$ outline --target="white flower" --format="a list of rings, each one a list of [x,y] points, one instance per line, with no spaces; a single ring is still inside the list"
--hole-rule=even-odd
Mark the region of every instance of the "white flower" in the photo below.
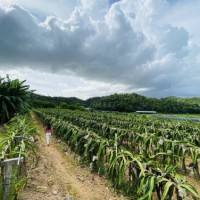
[[[160,139],[158,143],[161,145],[163,145],[163,139]]]
[[[84,139],[88,139],[89,135],[89,134],[85,136],[84,135]]]
[[[98,156],[93,156],[92,161],[95,162],[93,161],[98,160]]]
[[[30,136],[29,139],[31,142],[34,142],[34,137],[32,136]]]
[[[187,193],[186,193],[185,189],[179,189],[178,191],[178,195],[183,198],[186,197],[187,197]]]

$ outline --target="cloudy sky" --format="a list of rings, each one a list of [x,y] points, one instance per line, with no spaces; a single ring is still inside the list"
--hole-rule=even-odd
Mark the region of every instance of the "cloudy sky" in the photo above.
[[[84,99],[91,97],[108,95],[114,93],[126,93],[135,92],[142,95],[159,98],[173,95],[183,97],[199,96],[200,72],[200,37],[199,18],[200,0],[36,0],[32,1],[26,0],[0,0],[0,76],[4,77],[8,73],[12,79],[17,78],[23,80],[40,94],[54,96],[76,97]]]

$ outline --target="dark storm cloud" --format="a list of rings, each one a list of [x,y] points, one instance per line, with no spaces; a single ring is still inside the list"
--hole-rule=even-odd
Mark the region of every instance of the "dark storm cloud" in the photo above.
[[[41,21],[40,12],[38,17],[35,10],[34,15],[22,6],[15,6],[0,8],[0,69],[28,67],[39,70],[57,73],[64,73],[68,72],[90,80],[96,80],[109,83],[119,83],[127,85],[131,88],[139,89],[142,88],[150,93],[155,94],[161,91],[166,91],[170,84],[177,88],[177,92],[184,85],[184,81],[191,72],[188,67],[188,61],[191,57],[195,58],[193,63],[193,67],[197,66],[198,49],[195,55],[191,53],[191,45],[189,32],[182,27],[178,27],[168,24],[159,24],[159,19],[156,19],[168,5],[166,0],[160,0],[156,3],[150,0],[145,3],[140,1],[116,1],[109,7],[108,1],[95,1],[81,0],[79,5],[76,6],[68,19],[59,18],[58,16],[47,16],[45,20]]]
[[[100,24],[92,20],[86,15],[78,9],[75,9],[70,19],[64,22],[54,17],[48,17],[45,22],[41,23],[27,11],[18,6],[14,6],[8,10],[1,10],[0,26],[4,28],[0,32],[1,43],[0,54],[2,64],[17,65],[28,65],[41,68],[48,70],[63,70],[67,69],[75,72],[80,75],[101,79],[118,79],[121,75],[122,69],[125,74],[135,66],[143,64],[153,58],[154,50],[153,46],[147,42],[142,33],[134,31],[120,8],[113,8],[107,16],[106,23]]]

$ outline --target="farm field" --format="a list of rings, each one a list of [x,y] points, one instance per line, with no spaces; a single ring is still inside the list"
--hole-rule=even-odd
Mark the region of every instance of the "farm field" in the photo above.
[[[200,0],[54,0],[37,0],[33,1],[21,0],[0,0],[0,188],[0,200],[200,200],[200,95],[199,91],[200,69],[200,29],[197,25],[200,17]]]
[[[80,164],[78,160],[76,155],[72,152],[70,150],[65,143],[60,140],[53,137],[51,141],[50,147],[46,145],[44,130],[44,126],[32,114],[32,121],[37,130],[38,134],[38,140],[36,144],[36,156],[33,161],[29,159],[27,166],[29,166],[28,175],[29,179],[25,188],[19,192],[18,197],[19,200],[58,200],[85,200],[92,199],[101,200],[105,199],[114,200],[125,200],[122,195],[116,195],[112,188],[111,189],[111,184],[102,177],[100,177],[96,174],[92,174],[88,169]]]
[[[115,189],[121,191],[126,195],[133,199],[199,199],[200,186],[199,176],[200,146],[199,123],[195,122],[182,121],[175,121],[160,119],[153,119],[149,116],[132,115],[108,113],[72,111],[66,110],[44,109],[34,111],[43,124],[51,122],[53,126],[56,137],[62,139],[70,148],[73,151],[80,156],[81,160],[89,166],[91,171],[97,173],[110,179]]]

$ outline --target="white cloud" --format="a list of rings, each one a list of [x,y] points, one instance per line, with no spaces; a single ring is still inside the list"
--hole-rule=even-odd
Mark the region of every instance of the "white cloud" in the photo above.
[[[77,0],[37,0],[33,1],[21,0],[0,0],[0,5],[8,6],[11,5],[15,4],[16,5],[20,5],[24,8],[28,10],[35,15],[41,20],[44,20],[46,17],[47,16],[51,15],[59,17],[61,17],[64,19],[65,19],[69,18],[74,9],[74,8],[77,4]]]
[[[0,69],[0,77],[4,77],[8,74],[11,79],[17,78],[22,81],[26,80],[25,84],[30,85],[30,89],[35,91],[35,93],[41,94],[49,96],[54,96],[77,97],[83,99],[87,99],[93,96],[103,96],[112,94],[117,91],[121,93],[128,92],[132,92],[128,86],[118,83],[114,84],[106,83],[98,81],[89,81],[80,77],[75,76],[68,74],[54,74],[46,72],[42,72],[24,67],[26,68],[15,70],[11,69],[6,71]]]
[[[72,87],[64,82],[56,82],[59,86],[66,87],[59,93],[63,96],[74,91],[74,95],[79,95],[79,91],[86,91],[82,97],[96,96],[94,91],[102,91],[96,94],[104,94],[103,90],[112,86],[112,91],[118,92],[117,86],[122,91],[137,91],[145,95],[156,96],[165,96],[169,95],[169,85],[174,90],[174,95],[178,94],[187,95],[183,88],[190,88],[190,94],[194,94],[197,90],[196,82],[199,80],[197,72],[199,72],[199,46],[195,41],[199,38],[195,26],[190,26],[188,21],[182,22],[191,16],[184,14],[186,9],[185,5],[189,5],[187,1],[173,3],[166,0],[137,0],[133,1],[127,0],[122,0],[110,5],[108,0],[95,1],[81,0],[77,2],[64,0],[50,3],[50,0],[40,1],[36,1],[34,5],[22,0],[12,1],[18,5],[8,7],[4,1],[4,7],[0,5],[0,69],[4,72],[9,70],[14,70],[21,71],[21,68],[28,69],[36,69],[42,73],[52,73],[58,77],[62,76],[71,77],[70,79],[83,85],[84,87],[77,85]],[[43,83],[49,93],[56,94],[56,86],[49,88]],[[195,6],[199,5],[197,1],[192,0],[191,5],[187,8],[192,10]],[[34,78],[30,84],[37,85],[38,79]],[[193,19],[197,19],[197,14],[190,14]],[[188,77],[191,77],[191,82],[187,82]],[[183,21],[180,20],[182,15]],[[58,8],[62,8],[60,12]]]
[[[103,19],[105,14],[106,14],[108,10],[110,5],[109,4],[109,0],[103,0],[99,1],[95,0],[91,1],[92,0],[78,0],[79,4],[78,4],[81,8],[83,10],[94,19],[98,20]]]
[[[190,39],[196,41],[194,42],[200,45],[199,34],[200,36],[200,29],[196,27],[199,22],[199,15],[200,1],[198,0],[189,0],[191,1],[185,0],[178,0],[174,6],[173,4],[170,8],[169,12],[166,12],[166,15],[164,15],[161,21],[161,23],[166,23],[174,25],[172,26],[184,27],[190,34]]]

